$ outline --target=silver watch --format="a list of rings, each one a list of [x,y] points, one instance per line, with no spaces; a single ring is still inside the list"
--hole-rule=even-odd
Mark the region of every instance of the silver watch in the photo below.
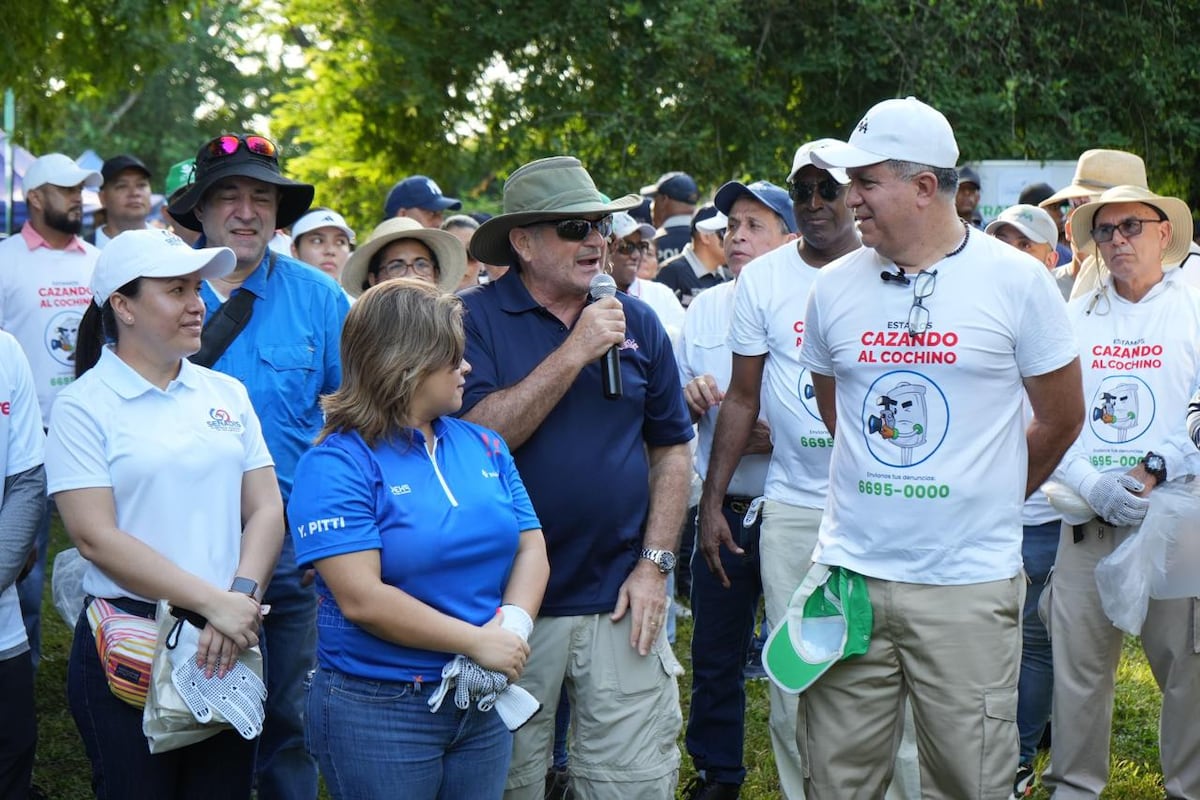
[[[666,575],[673,571],[676,565],[676,558],[673,552],[668,550],[644,548],[640,552],[639,557],[653,562],[658,568],[661,574]]]

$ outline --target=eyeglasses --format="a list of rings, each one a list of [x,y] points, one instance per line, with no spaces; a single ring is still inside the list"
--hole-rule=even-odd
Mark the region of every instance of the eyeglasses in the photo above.
[[[631,256],[638,252],[644,255],[648,253],[652,243],[646,241],[636,242],[625,240],[621,240],[615,245],[615,250],[622,255]]]
[[[419,257],[410,262],[400,259],[395,259],[384,264],[380,267],[379,272],[390,278],[396,278],[405,277],[410,274],[414,274],[424,277],[435,277],[438,268],[435,263],[423,257]]]
[[[841,192],[842,186],[832,178],[828,178],[819,182],[794,182],[790,184],[789,189],[790,196],[794,203],[806,204],[810,202],[815,192],[819,193],[820,197],[826,202],[836,200]]]
[[[921,271],[914,277],[914,300],[909,312],[907,325],[910,336],[920,335],[928,331],[931,326],[930,312],[923,304],[923,300],[931,296],[934,290],[937,272],[936,270],[931,272]]]
[[[1119,231],[1126,240],[1139,236],[1143,232],[1143,223],[1159,223],[1165,220],[1157,219],[1128,218],[1115,225],[1111,224],[1103,224],[1095,226],[1091,232],[1093,240],[1098,244],[1108,243],[1112,240],[1115,232]]]
[[[244,136],[229,134],[214,138],[204,148],[211,158],[221,158],[234,155],[243,144],[249,153],[275,159],[278,153],[276,145],[270,140],[264,137],[256,135],[250,135]]]
[[[593,229],[603,238],[607,239],[612,233],[612,219],[610,215],[598,220],[570,219],[532,223],[536,225],[553,225],[559,238],[569,241],[584,241]]]

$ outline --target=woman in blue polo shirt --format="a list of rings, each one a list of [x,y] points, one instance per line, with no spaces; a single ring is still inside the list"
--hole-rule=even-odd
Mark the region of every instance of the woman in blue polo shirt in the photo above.
[[[515,683],[530,653],[525,638],[540,605],[549,571],[542,532],[507,447],[494,431],[448,416],[460,407],[466,371],[461,306],[457,298],[416,279],[397,279],[366,290],[347,315],[341,345],[342,387],[323,401],[327,421],[317,445],[301,458],[287,512],[299,562],[314,564],[318,575],[318,668],[310,689],[306,718],[308,742],[334,798],[500,798],[512,750],[512,735],[494,710],[481,711],[473,696],[464,710],[448,699],[431,711],[445,667],[459,654]]]

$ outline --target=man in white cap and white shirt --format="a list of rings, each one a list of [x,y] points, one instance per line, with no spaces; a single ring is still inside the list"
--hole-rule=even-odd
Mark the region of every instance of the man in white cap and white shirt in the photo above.
[[[1069,298],[1074,279],[1070,271],[1058,268],[1057,226],[1051,216],[1045,209],[1027,204],[1017,204],[1007,208],[994,220],[986,226],[984,232],[1040,261],[1050,270],[1065,300]]]
[[[845,201],[855,216],[864,247],[818,274],[808,301],[800,362],[811,370],[818,409],[834,439],[828,497],[813,559],[819,564],[864,576],[874,620],[866,653],[836,662],[801,694],[798,739],[807,769],[805,787],[809,800],[879,797],[890,778],[906,698],[911,704],[917,735],[922,791],[926,797],[1008,797],[1017,759],[1016,704],[1024,577],[1021,570],[1021,501],[1045,480],[1081,427],[1083,414],[1078,359],[1060,296],[1045,268],[990,237],[973,233],[955,214],[958,149],[949,121],[935,109],[912,97],[879,102],[857,123],[847,142],[813,151],[816,166],[846,169],[850,182]],[[1026,393],[1035,416],[1027,428],[1022,407]]]
[[[738,467],[761,414],[769,424],[773,446],[765,475],[758,560],[768,619],[777,625],[785,614],[787,602],[809,565],[825,501],[832,439],[818,415],[808,374],[798,362],[803,335],[802,313],[810,288],[821,268],[861,247],[845,201],[846,171],[815,166],[812,153],[839,141],[819,138],[798,148],[787,180],[799,240],[785,242],[743,266],[737,281],[725,347],[733,354],[725,382],[691,381],[684,393],[721,402],[701,503],[701,546],[718,581],[727,581],[722,563],[735,557],[740,549],[723,514],[724,498],[730,493]],[[773,685],[769,686],[771,740],[783,796],[803,799],[803,765],[796,741],[796,700]],[[916,798],[919,791],[915,761],[911,758],[887,796]]]
[[[1048,608],[1054,658],[1053,735],[1050,766],[1043,778],[1056,800],[1099,798],[1107,783],[1115,678],[1125,636],[1104,614],[1096,581],[1096,564],[1136,534],[1158,487],[1170,479],[1200,472],[1200,458],[1184,424],[1200,364],[1200,292],[1185,283],[1179,269],[1164,273],[1162,265],[1179,261],[1191,246],[1191,212],[1181,199],[1157,195],[1142,187],[1120,185],[1074,211],[1072,233],[1075,250],[1096,255],[1109,267],[1100,288],[1071,302],[1067,310],[1083,360],[1083,388],[1088,411],[1083,431],[1054,476],[1084,499],[1096,515],[1080,525],[1063,525]],[[1200,798],[1200,727],[1195,719],[1200,699],[1200,599],[1149,599],[1140,641],[1163,695],[1159,745],[1166,798]]]
[[[19,234],[0,242],[0,327],[15,336],[29,360],[42,419],[49,420],[50,408],[58,391],[75,379],[74,357],[79,322],[90,301],[89,281],[99,250],[80,238],[83,216],[82,189],[99,187],[103,180],[100,173],[80,167],[66,155],[52,152],[35,160],[25,173],[23,183],[29,217]],[[40,657],[40,615],[49,529],[48,507],[38,532],[36,562],[29,574],[17,585],[35,670]]]

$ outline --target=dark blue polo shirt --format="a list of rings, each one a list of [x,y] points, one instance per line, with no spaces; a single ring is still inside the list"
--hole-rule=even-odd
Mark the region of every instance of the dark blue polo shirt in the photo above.
[[[626,317],[626,342],[620,353],[623,394],[617,401],[603,398],[599,361],[587,366],[527,442],[512,453],[543,529],[552,570],[540,614],[559,617],[613,611],[620,586],[637,563],[649,502],[649,470],[645,448],[686,443],[693,434],[670,341],[652,309],[640,301],[618,292]],[[466,380],[462,415],[489,394],[519,383],[568,338],[570,330],[532,298],[515,268],[495,282],[461,293],[466,310],[466,358],[473,368]]]

